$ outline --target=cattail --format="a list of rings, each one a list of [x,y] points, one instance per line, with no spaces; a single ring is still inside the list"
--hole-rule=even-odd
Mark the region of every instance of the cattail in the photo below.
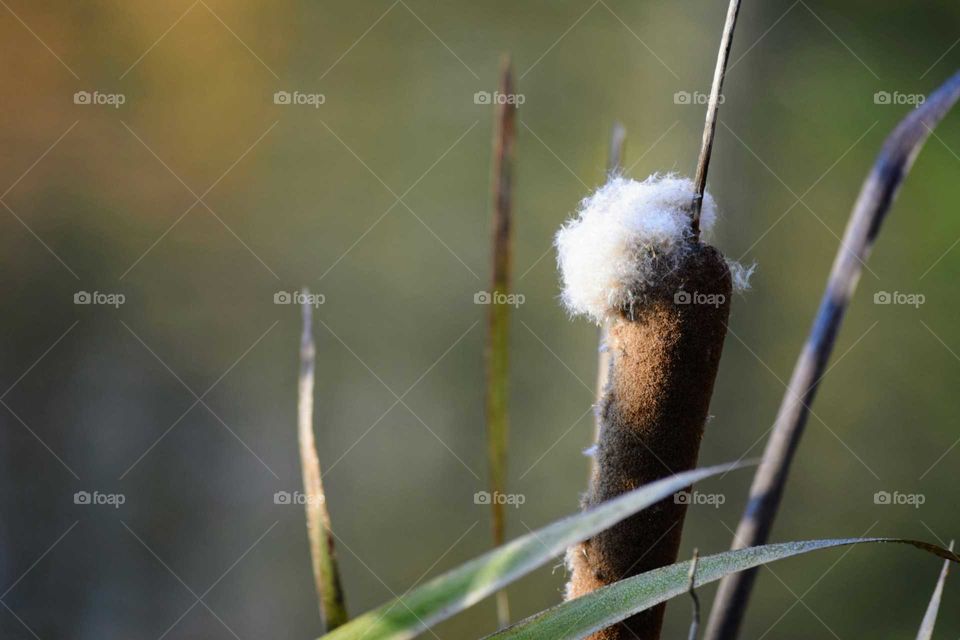
[[[565,305],[572,314],[585,315],[597,323],[609,323],[608,346],[611,358],[608,382],[598,407],[600,428],[590,486],[581,506],[588,508],[658,479],[695,467],[726,331],[733,281],[745,276],[737,266],[737,278],[732,278],[730,266],[718,250],[700,241],[691,224],[690,203],[695,191],[692,181],[680,177],[655,175],[643,182],[616,177],[581,204],[579,215],[560,230],[556,237]],[[669,499],[568,550],[567,562],[571,573],[566,595],[569,600],[616,581],[676,562],[686,505],[683,499]],[[658,639],[665,608],[658,606],[593,635],[593,640]],[[708,233],[716,218],[716,206],[710,194],[704,194],[699,228]]]

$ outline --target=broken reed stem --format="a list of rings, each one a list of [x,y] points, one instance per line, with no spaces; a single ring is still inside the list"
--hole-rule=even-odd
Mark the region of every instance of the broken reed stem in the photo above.
[[[735,534],[732,549],[738,549],[766,543],[780,504],[790,467],[801,437],[820,381],[824,373],[846,310],[884,219],[916,157],[932,130],[960,98],[960,72],[957,72],[922,104],[906,116],[887,139],[862,187],[852,212],[809,335],[797,361],[760,464],[752,484],[748,503]],[[733,640],[737,635],[749,598],[757,570],[750,570],[724,577],[717,592],[704,640]]]
[[[298,435],[305,499],[305,507],[308,537],[315,583],[324,632],[329,632],[348,621],[335,553],[330,518],[327,508],[313,429],[313,418],[315,375],[315,347],[312,330],[312,307],[305,301],[302,306],[302,316],[303,324],[300,349],[300,366],[298,390]]]
[[[692,204],[692,220],[691,227],[694,240],[699,239],[700,229],[700,217],[703,197],[706,189],[707,175],[711,156],[717,121],[720,99],[735,27],[740,7],[740,0],[730,0],[722,36],[708,103],[701,148],[699,156],[694,180],[695,192]]]
[[[496,495],[505,491],[507,470],[508,426],[508,359],[509,315],[510,305],[501,302],[510,291],[511,243],[512,168],[515,134],[515,107],[509,99],[495,106],[495,127],[493,147],[492,277],[491,298],[488,310],[488,340],[486,348],[486,425],[490,479],[493,540],[495,547],[505,542],[505,505],[496,499]],[[512,70],[508,56],[502,58],[499,90],[501,95],[508,96],[514,93]],[[499,591],[496,597],[498,621],[501,628],[509,624],[509,606],[506,591]]]
[[[600,403],[609,378],[610,352],[606,344],[610,322],[606,321],[600,325],[598,332],[598,367],[596,387],[597,408]],[[626,128],[619,122],[615,122],[612,128],[608,154],[607,173],[609,177],[620,172],[622,168],[626,141]],[[595,425],[593,442],[594,446],[599,439],[600,421],[599,411],[595,411]],[[591,457],[591,478],[596,469],[595,457]]]

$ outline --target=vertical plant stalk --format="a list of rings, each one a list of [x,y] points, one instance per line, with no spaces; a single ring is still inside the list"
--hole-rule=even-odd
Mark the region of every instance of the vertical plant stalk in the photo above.
[[[701,616],[701,609],[700,600],[695,588],[699,557],[698,549],[696,547],[693,551],[690,570],[688,577],[688,592],[692,600],[692,606],[691,623],[688,634],[688,640],[696,640],[698,636]]]
[[[512,179],[516,107],[508,101],[495,105],[495,129],[493,145],[492,208],[492,277],[491,298],[488,310],[488,341],[486,347],[486,425],[491,494],[495,496],[506,491],[508,431],[509,317],[510,305],[497,302],[510,293],[512,206]],[[491,501],[493,542],[496,547],[505,542],[505,505],[494,497]],[[511,63],[508,57],[504,56],[501,66],[499,90],[502,95],[511,95],[514,91]],[[509,606],[506,591],[499,591],[496,597],[498,621],[501,627],[509,624]]]
[[[801,437],[820,381],[824,373],[846,310],[858,282],[864,262],[868,259],[882,223],[915,159],[932,130],[960,98],[960,71],[936,91],[921,105],[906,116],[887,139],[862,187],[853,209],[808,338],[799,356],[776,418],[773,429],[751,487],[749,501],[736,532],[732,548],[737,549],[760,545],[767,541],[780,504],[790,467]],[[736,638],[756,575],[755,569],[725,577],[717,593],[704,640],[731,640]]]
[[[315,583],[324,632],[328,632],[347,622],[348,618],[336,559],[330,519],[326,503],[319,460],[315,443],[313,421],[315,374],[315,348],[312,329],[312,307],[305,301],[302,306],[302,316],[303,324],[300,349],[300,368],[298,390],[298,436],[304,489],[307,530]]]
[[[938,578],[935,588],[921,624],[916,640],[932,640],[935,626],[941,602],[944,587],[951,562],[949,559],[945,560]],[[953,552],[954,546],[954,541],[950,542],[949,551]]]
[[[610,363],[611,363],[610,351],[607,345],[607,334],[609,330],[609,321],[604,321],[598,329],[598,367],[596,387],[597,406],[599,406],[608,383]],[[607,171],[608,176],[617,174],[622,170],[626,140],[626,128],[619,122],[615,122],[612,128],[608,154]],[[594,436],[593,441],[594,445],[598,442],[601,423],[599,412],[596,410]],[[595,457],[591,455],[591,478],[596,470]]]
[[[695,192],[692,204],[692,231],[695,239],[699,238],[702,202],[706,187],[708,169],[711,157],[723,84],[734,32],[740,7],[740,0],[730,0],[727,13],[708,103],[701,148],[694,180]]]

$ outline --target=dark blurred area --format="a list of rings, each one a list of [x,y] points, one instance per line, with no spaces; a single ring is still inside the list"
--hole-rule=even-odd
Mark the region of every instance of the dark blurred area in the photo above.
[[[602,183],[610,128],[618,120],[627,128],[626,172],[639,180],[656,171],[693,172],[726,3],[718,0],[465,2],[33,2],[6,0],[0,10],[3,104],[0,108],[0,211],[2,502],[0,525],[0,634],[5,638],[313,638],[320,630],[301,506],[275,503],[274,493],[301,488],[295,424],[299,311],[274,295],[307,287],[324,297],[318,308],[317,436],[349,608],[356,615],[489,548],[491,514],[472,495],[486,486],[483,405],[484,308],[473,295],[488,288],[492,109],[474,94],[494,91],[500,53],[512,54],[519,94],[513,287],[526,298],[512,318],[510,487],[526,501],[507,515],[511,538],[576,510],[586,482],[597,330],[560,309],[551,235],[582,198]],[[714,242],[731,258],[759,264],[752,291],[736,298],[701,463],[759,456],[814,312],[852,203],[885,135],[915,104],[960,66],[960,8],[955,2],[775,1],[743,3],[708,184],[723,213]],[[903,188],[862,279],[798,454],[774,540],[892,534],[947,544],[960,529],[955,381],[960,368],[957,187],[960,114],[953,113],[931,138]],[[743,638],[911,637],[920,623],[940,562],[909,549],[874,547],[831,552],[776,564],[761,573]],[[724,551],[743,507],[752,472],[740,471],[702,485],[725,502],[690,508],[682,553]],[[559,561],[509,588],[515,619],[559,602],[565,577]],[[438,638],[473,638],[495,630],[494,605],[489,600],[436,628]],[[960,629],[957,586],[948,580],[939,630]],[[668,610],[667,637],[686,636],[690,602],[679,598]]]

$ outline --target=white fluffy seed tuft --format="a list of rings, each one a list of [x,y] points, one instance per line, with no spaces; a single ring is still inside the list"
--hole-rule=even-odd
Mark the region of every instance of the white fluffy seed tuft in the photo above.
[[[587,316],[598,323],[624,310],[643,298],[646,290],[655,287],[665,271],[677,264],[691,245],[690,206],[694,192],[692,180],[671,174],[654,174],[642,182],[617,176],[581,202],[578,213],[558,231],[555,242],[558,252],[558,263],[563,284],[562,300],[571,314]],[[703,234],[711,230],[716,219],[716,205],[711,195],[704,194],[700,225]]]

